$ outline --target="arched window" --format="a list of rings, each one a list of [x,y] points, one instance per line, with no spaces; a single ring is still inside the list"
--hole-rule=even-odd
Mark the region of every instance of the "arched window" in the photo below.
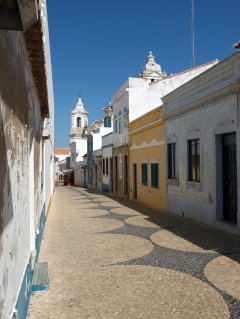
[[[79,116],[77,119],[77,127],[81,127],[81,118]]]

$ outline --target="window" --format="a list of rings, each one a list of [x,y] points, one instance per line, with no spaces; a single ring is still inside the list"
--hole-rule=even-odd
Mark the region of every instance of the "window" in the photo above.
[[[158,163],[151,163],[151,187],[156,188],[158,188]]]
[[[114,128],[114,132],[117,133],[118,128],[117,127],[118,123],[117,122],[117,118],[114,122],[115,127]]]
[[[81,127],[81,118],[79,116],[77,119],[77,127]]]
[[[105,174],[105,158],[103,158],[102,161],[102,173]]]
[[[176,143],[171,143],[169,144],[168,145],[168,179],[175,179],[177,178],[176,173]]]
[[[122,120],[120,117],[119,122],[119,134],[122,134]]]
[[[104,120],[104,127],[111,127],[111,118],[109,117],[105,117]]]
[[[188,177],[189,181],[198,182],[200,182],[200,140],[198,139],[193,139],[188,141]]]
[[[148,170],[148,165],[147,163],[143,163],[142,166],[141,171],[142,169],[142,185],[143,185],[147,186],[148,184],[148,172],[147,168]]]
[[[108,175],[108,158],[106,158],[106,175]]]
[[[124,128],[126,128],[128,123],[128,119],[127,114],[124,114],[124,122],[123,120],[124,124]]]

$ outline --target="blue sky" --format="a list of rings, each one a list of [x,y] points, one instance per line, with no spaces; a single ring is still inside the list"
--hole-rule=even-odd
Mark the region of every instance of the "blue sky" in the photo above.
[[[70,113],[74,109],[80,93],[86,109],[89,113],[89,124],[102,117],[102,108],[106,106],[112,98],[113,94],[128,77],[137,77],[146,63],[147,53],[151,50],[157,62],[167,74],[176,73],[191,67],[191,0],[120,0],[71,0],[61,3],[51,0],[47,2],[54,89],[55,107],[55,147],[68,147],[69,143],[70,121]],[[240,39],[240,0],[195,0],[195,65],[203,64],[217,58],[222,60],[236,51],[231,46]]]

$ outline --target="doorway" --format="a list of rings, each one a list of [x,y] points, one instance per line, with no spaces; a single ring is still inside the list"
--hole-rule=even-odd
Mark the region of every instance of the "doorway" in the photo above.
[[[128,159],[127,155],[124,155],[124,194],[128,195]]]
[[[223,200],[223,218],[224,220],[232,223],[237,224],[237,166],[236,143],[236,133],[232,133],[230,134],[226,134],[222,135],[222,178]]]
[[[115,189],[113,190],[117,191],[118,189],[118,158],[116,155],[114,158],[114,187]]]
[[[137,199],[137,164],[133,164],[133,198],[136,199]]]
[[[114,159],[110,158],[110,170],[109,185],[109,192],[112,193],[113,191],[113,160]]]

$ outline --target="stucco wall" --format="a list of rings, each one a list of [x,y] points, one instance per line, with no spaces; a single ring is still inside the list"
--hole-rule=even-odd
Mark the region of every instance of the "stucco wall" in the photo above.
[[[130,122],[159,106],[162,105],[162,97],[200,74],[210,68],[218,62],[214,61],[215,62],[211,63],[185,71],[176,75],[171,76],[143,87],[133,87],[129,89],[129,104],[130,106],[129,111],[129,120]]]
[[[0,197],[0,274],[0,309],[1,319],[9,319],[13,308],[17,300],[18,294],[25,271],[30,258],[30,237],[37,230],[42,203],[40,185],[40,156],[41,120],[40,108],[32,76],[24,48],[24,41],[21,33],[10,31],[0,31],[0,123],[0,142],[1,154],[0,177],[1,188]],[[34,149],[34,166],[32,178],[35,196],[34,198],[29,198],[29,162],[30,144]],[[35,220],[32,224],[30,220]]]
[[[137,201],[147,204],[158,209],[165,209],[165,152],[164,129],[164,125],[162,119],[162,115],[163,111],[162,108],[156,108],[155,110],[150,112],[129,124],[129,132],[130,136],[129,145],[129,166],[130,176],[129,180],[130,186],[130,191],[129,195],[130,199],[134,199],[135,194],[134,189],[135,188],[133,180],[134,176],[133,171],[133,164],[137,165]],[[151,163],[158,163],[158,188],[151,187]],[[142,163],[147,164],[148,178],[147,186],[142,184],[142,172],[141,167]]]
[[[83,161],[83,157],[87,152],[87,140],[85,139],[75,139],[76,145],[76,151],[78,155],[77,156],[77,157],[76,161],[78,162],[79,161]]]

